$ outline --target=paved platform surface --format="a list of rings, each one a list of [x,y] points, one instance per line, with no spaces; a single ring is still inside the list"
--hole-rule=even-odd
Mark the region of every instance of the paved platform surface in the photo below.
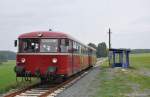
[[[97,66],[92,69],[89,73],[77,82],[72,86],[68,88],[56,96],[57,97],[93,97],[97,91],[96,92],[97,88],[98,86],[99,88],[98,83],[100,82],[97,77],[100,76],[100,66],[97,65]],[[100,64],[99,61],[98,64]]]

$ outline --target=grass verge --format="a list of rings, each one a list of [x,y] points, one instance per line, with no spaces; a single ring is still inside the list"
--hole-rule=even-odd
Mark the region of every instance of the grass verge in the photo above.
[[[0,94],[2,94],[8,92],[10,90],[15,89],[24,88],[28,86],[32,85],[38,82],[40,80],[34,79],[31,81],[33,82],[21,82],[21,81],[18,83],[16,81],[16,77],[13,67],[14,69],[15,64],[15,60],[10,60],[7,62],[5,62],[0,65]],[[21,80],[21,78],[19,79],[20,80]]]
[[[131,68],[127,69],[117,68],[108,68],[108,63],[106,62],[100,66],[101,70],[100,73],[98,77],[99,83],[99,89],[98,87],[97,92],[95,96],[96,97],[150,97],[150,54],[134,54],[136,55],[131,55],[130,60]]]

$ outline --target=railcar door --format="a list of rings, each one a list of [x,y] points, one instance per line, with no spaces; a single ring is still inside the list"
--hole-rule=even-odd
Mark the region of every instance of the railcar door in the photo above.
[[[77,71],[78,73],[78,60],[77,47],[77,42],[73,41],[73,47],[72,60],[73,58],[72,63],[72,67],[73,73],[74,75]]]
[[[88,61],[89,59],[88,63],[89,61],[89,66],[93,65],[92,64],[92,53],[90,49],[88,51]]]
[[[62,60],[64,61],[65,60],[66,63],[64,65],[64,69],[65,69],[68,76],[72,75],[73,71],[73,61],[72,48],[72,41],[68,39],[61,39],[60,42],[60,52],[63,53],[67,53],[65,55],[65,59]]]
[[[76,45],[74,41],[72,41],[72,46],[73,44],[72,49],[72,72],[74,75],[75,71],[76,68],[75,67],[76,63],[75,65],[76,60],[75,55],[76,50],[75,52],[76,46]]]
[[[71,56],[70,55],[71,58],[70,59],[71,65],[70,63],[71,67],[71,73],[74,74],[74,69],[73,64],[74,64],[73,51],[74,53],[73,48],[73,42],[74,41],[70,40],[70,46],[71,44],[70,48],[70,52]]]

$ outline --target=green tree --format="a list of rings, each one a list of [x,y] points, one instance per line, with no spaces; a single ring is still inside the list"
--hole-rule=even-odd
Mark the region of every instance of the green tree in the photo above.
[[[1,54],[0,55],[0,64],[3,62],[7,62],[7,57],[5,55]]]
[[[107,57],[107,53],[108,55],[107,51],[107,47],[105,42],[101,42],[103,43],[99,43],[97,49],[97,57]]]
[[[97,46],[93,43],[89,43],[88,46],[92,47],[96,49],[97,49]]]
[[[15,60],[16,58],[16,53],[11,51],[0,51],[0,65],[2,62],[6,62],[8,60]]]

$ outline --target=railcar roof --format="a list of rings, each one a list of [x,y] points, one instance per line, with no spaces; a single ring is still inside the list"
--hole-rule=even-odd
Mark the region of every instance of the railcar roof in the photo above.
[[[28,33],[21,34],[18,38],[67,38],[73,40],[87,47],[89,47],[80,42],[71,36],[62,32],[54,32],[54,31],[35,31],[35,32],[28,32]],[[40,34],[41,34],[41,35]],[[40,35],[40,36],[39,36]]]
[[[62,32],[58,32],[48,31],[35,31],[37,32],[33,32],[25,33],[20,35],[19,38],[71,38],[72,40],[72,37]],[[39,36],[40,35],[42,36]]]

